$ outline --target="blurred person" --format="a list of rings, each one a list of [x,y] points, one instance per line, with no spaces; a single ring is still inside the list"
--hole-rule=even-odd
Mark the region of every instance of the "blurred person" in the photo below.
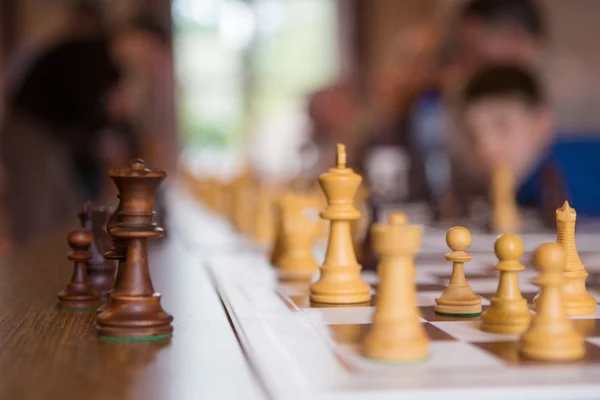
[[[436,85],[438,72],[436,58],[436,51],[438,36],[435,26],[429,22],[420,22],[402,29],[397,34],[384,63],[375,76],[370,88],[370,94],[368,116],[369,120],[360,138],[359,172],[363,173],[368,181],[378,180],[384,174],[389,173],[395,175],[396,184],[382,186],[389,187],[379,195],[388,200],[413,200],[427,197],[426,188],[422,183],[424,174],[421,161],[417,158],[420,153],[411,151],[414,144],[407,128],[409,123],[410,109],[412,102],[423,93]],[[375,181],[369,183],[379,186]]]
[[[2,91],[8,96],[18,91],[31,68],[36,64],[38,59],[49,49],[66,40],[91,38],[97,37],[103,33],[105,28],[101,11],[97,2],[88,0],[79,0],[67,9],[67,14],[64,18],[64,23],[48,32],[35,35],[20,43],[15,52],[11,56],[7,65],[5,74],[3,78],[5,86]]]
[[[485,68],[476,73],[466,85],[462,98],[461,117],[471,145],[474,164],[488,180],[494,168],[501,164],[509,167],[514,174],[518,188],[517,200],[521,205],[533,207],[541,211],[548,221],[554,222],[554,211],[567,199],[581,216],[600,216],[600,178],[597,173],[600,163],[600,139],[561,136],[554,123],[553,112],[540,84],[531,71],[512,65],[497,65]]]
[[[97,150],[99,138],[98,133],[108,122],[104,104],[105,96],[109,89],[118,80],[118,71],[110,56],[108,39],[100,30],[93,34],[77,35],[63,40],[36,57],[23,76],[7,93],[8,110],[1,129],[0,158],[6,172],[6,211],[10,221],[11,239],[16,243],[28,242],[52,228],[72,220],[84,200],[98,200],[101,196],[102,162]]]
[[[140,156],[152,167],[162,169],[173,176],[177,169],[179,150],[179,142],[176,130],[174,74],[170,39],[165,29],[148,17],[140,16],[117,30],[113,36],[111,46],[112,56],[123,72],[118,86],[111,97],[111,115],[117,120],[129,125],[137,141]]]
[[[513,63],[529,69],[540,76],[548,94],[549,102],[555,113],[559,135],[593,135],[598,131],[592,106],[599,103],[589,73],[573,59],[558,55],[550,48],[542,11],[534,0],[469,0],[459,11],[454,31],[449,35],[447,44],[442,42],[440,82],[436,90],[426,92],[416,100],[411,108],[410,136],[423,163],[427,186],[431,194],[434,211],[442,215],[467,214],[470,200],[483,193],[484,185],[482,173],[471,163],[469,144],[457,125],[457,100],[462,88],[474,73],[492,63]]]
[[[459,51],[457,59],[466,80],[480,68],[489,63],[504,62],[516,63],[530,69],[540,76],[548,94],[548,98],[556,116],[556,122],[562,134],[596,134],[600,133],[600,118],[595,110],[600,104],[600,99],[593,75],[583,62],[567,54],[561,53],[551,47],[543,11],[535,0],[471,0],[461,9],[457,31]]]
[[[357,158],[358,152],[358,136],[364,123],[364,110],[363,101],[355,83],[349,80],[343,80],[322,88],[309,96],[308,105],[308,114],[310,126],[308,141],[301,152],[309,157],[317,160],[310,165],[311,170],[307,173],[315,178],[335,164],[335,143],[345,143],[349,161],[354,165],[359,162]]]

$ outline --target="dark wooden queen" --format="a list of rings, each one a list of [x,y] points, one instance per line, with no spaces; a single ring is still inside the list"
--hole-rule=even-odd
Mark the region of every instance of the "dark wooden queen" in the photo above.
[[[160,294],[154,291],[148,267],[148,251],[147,240],[152,237],[161,237],[164,233],[163,229],[152,223],[154,196],[156,189],[166,177],[165,171],[147,169],[143,160],[133,160],[129,168],[111,171],[110,176],[118,188],[120,199],[119,208],[116,212],[116,225],[109,232],[115,243],[113,250],[114,258],[122,260],[124,247],[126,242],[126,261],[120,263],[114,288],[109,293],[106,307],[97,315],[96,330],[102,339],[129,341],[140,340],[154,340],[169,337],[173,330],[171,323],[174,318],[163,310],[160,301]]]

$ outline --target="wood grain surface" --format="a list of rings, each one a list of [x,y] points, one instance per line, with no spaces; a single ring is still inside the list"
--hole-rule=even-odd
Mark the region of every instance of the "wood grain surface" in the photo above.
[[[0,260],[0,399],[169,399],[226,399],[231,398],[260,399],[264,396],[241,351],[217,294],[212,287],[199,256],[194,256],[173,236],[151,244],[150,265],[156,290],[163,293],[163,307],[175,317],[173,336],[169,339],[151,342],[118,343],[99,340],[94,331],[95,310],[82,312],[59,310],[56,305],[56,294],[69,280],[73,265],[65,258],[68,251],[66,241],[67,227],[28,247],[18,248]]]

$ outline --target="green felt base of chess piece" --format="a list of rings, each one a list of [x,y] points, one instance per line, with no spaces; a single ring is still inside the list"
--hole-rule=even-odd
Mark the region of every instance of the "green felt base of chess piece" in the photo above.
[[[160,340],[164,339],[169,338],[173,335],[170,332],[169,334],[165,334],[143,337],[115,337],[103,336],[99,336],[100,339],[108,341],[123,342],[130,342],[153,341]]]
[[[482,312],[472,313],[450,313],[435,311],[435,313],[440,315],[454,317],[474,317],[478,316],[482,314]]]

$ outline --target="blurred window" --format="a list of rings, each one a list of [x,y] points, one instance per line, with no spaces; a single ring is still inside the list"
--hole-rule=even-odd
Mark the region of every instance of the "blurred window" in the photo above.
[[[293,114],[304,113],[306,93],[332,80],[337,72],[338,53],[336,0],[173,0],[173,17],[175,29],[175,51],[178,85],[179,126],[186,149],[209,148],[219,151],[240,147],[247,134],[266,121]]]

